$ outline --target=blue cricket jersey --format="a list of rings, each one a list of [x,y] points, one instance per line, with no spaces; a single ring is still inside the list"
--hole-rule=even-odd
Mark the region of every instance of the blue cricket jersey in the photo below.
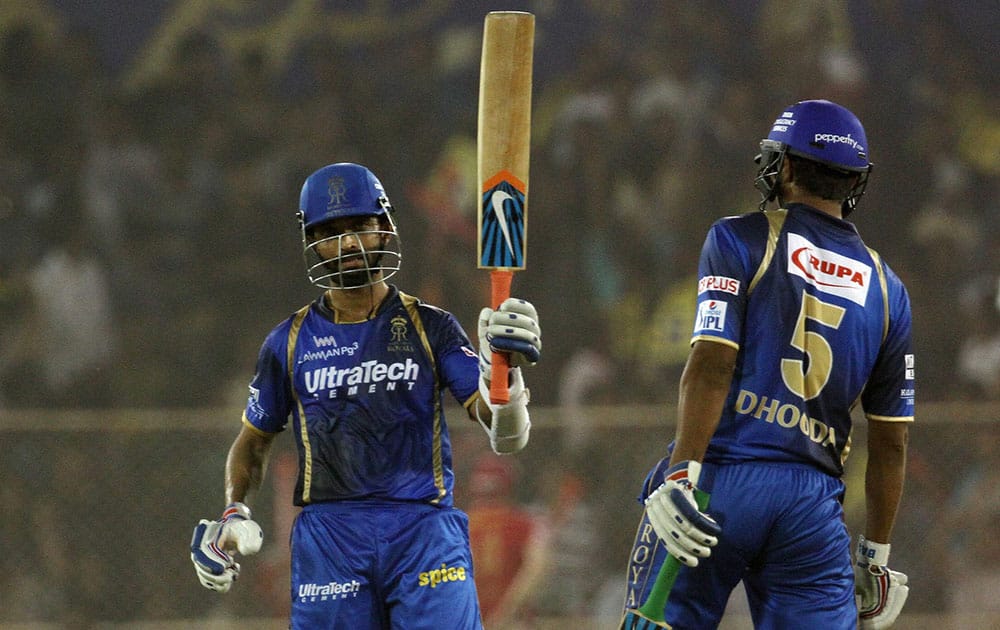
[[[273,329],[261,347],[243,422],[259,431],[273,433],[283,430],[291,417],[298,449],[299,468],[294,501],[296,505],[351,499],[373,499],[453,505],[453,476],[450,441],[443,411],[443,396],[446,389],[463,405],[473,404],[478,396],[478,356],[455,316],[392,288],[374,316],[363,322],[337,323],[322,297],[299,311]]]
[[[911,347],[911,312],[906,288],[875,251],[866,246],[852,224],[802,204],[790,204],[787,209],[747,214],[718,220],[708,233],[700,258],[697,313],[692,341],[709,340],[738,348],[734,377],[720,422],[705,455],[706,462],[725,463],[748,461],[798,462],[811,465],[839,477],[850,449],[852,423],[850,410],[860,401],[868,419],[912,422],[914,399],[914,358]]]

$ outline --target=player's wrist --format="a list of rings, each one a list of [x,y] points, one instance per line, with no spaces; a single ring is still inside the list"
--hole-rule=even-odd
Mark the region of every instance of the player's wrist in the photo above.
[[[887,543],[880,543],[866,539],[864,535],[859,535],[856,548],[856,559],[858,563],[862,564],[878,566],[887,566],[889,559],[891,549],[891,545]]]
[[[226,506],[220,519],[222,521],[228,521],[232,519],[237,518],[248,520],[252,520],[252,514],[250,508],[245,504],[239,501],[235,501]]]
[[[688,486],[692,487],[696,485],[700,476],[701,468],[701,463],[695,460],[682,460],[670,466],[664,474],[664,482],[672,482],[682,486]]]

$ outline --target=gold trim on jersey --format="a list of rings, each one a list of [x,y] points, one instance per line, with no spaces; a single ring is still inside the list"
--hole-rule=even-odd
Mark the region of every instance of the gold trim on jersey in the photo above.
[[[763,211],[769,225],[769,231],[765,251],[757,270],[748,287],[747,294],[749,296],[764,274],[767,270],[773,259],[776,252],[779,238],[785,221],[787,217],[787,209],[778,209],[776,210]]]
[[[718,343],[729,346],[737,350],[740,348],[739,344],[726,338],[710,335],[696,335],[691,340],[691,345],[698,341],[706,341]]]
[[[244,410],[242,417],[242,424],[254,433],[260,436],[271,436],[275,434],[263,430],[253,425],[246,415],[246,413]]]
[[[306,415],[302,404],[295,387],[294,369],[295,365],[295,349],[302,324],[312,305],[307,305],[299,310],[293,318],[288,334],[286,360],[291,393],[297,407],[300,425],[299,429],[303,448],[303,474],[302,501],[306,504],[310,503],[312,468],[312,455]]]
[[[888,422],[914,422],[914,416],[885,416],[870,414],[866,414],[866,418],[869,420]]]
[[[432,462],[435,486],[438,492],[438,496],[430,501],[431,504],[438,504],[447,494],[447,490],[444,480],[444,471],[442,437],[442,422],[443,414],[439,392],[439,378],[434,353],[418,310],[419,300],[415,297],[399,291],[398,295],[413,323],[428,359],[434,379],[433,396],[434,409],[433,414],[433,435]]]
[[[866,247],[875,264],[883,300],[883,316],[884,314],[882,333],[882,342],[884,343],[888,335],[890,317],[889,316],[890,310],[888,289],[886,276],[883,264],[879,255],[873,248]]]

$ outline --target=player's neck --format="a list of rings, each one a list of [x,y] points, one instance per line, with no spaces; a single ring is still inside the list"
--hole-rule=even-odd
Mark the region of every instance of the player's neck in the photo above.
[[[364,321],[374,314],[389,292],[388,286],[384,281],[373,285],[354,289],[334,290],[328,290],[325,295],[326,304],[334,313],[336,321],[344,323]]]
[[[786,195],[782,200],[782,206],[792,203],[799,203],[808,205],[820,211],[839,219],[843,219],[842,210],[842,202],[840,201],[825,199],[815,195],[799,193]]]

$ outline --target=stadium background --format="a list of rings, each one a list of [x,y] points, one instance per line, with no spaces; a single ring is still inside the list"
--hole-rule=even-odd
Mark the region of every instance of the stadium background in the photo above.
[[[315,294],[304,278],[294,212],[301,178],[327,161],[358,160],[379,173],[396,208],[405,249],[399,286],[455,313],[470,330],[486,295],[486,278],[474,268],[475,109],[482,15],[496,8],[529,10],[538,15],[528,269],[515,278],[515,291],[538,304],[545,329],[545,362],[528,375],[537,416],[532,444],[520,459],[519,500],[543,516],[574,487],[572,516],[551,545],[549,575],[535,595],[535,627],[611,627],[639,507],[632,498],[646,468],[665,448],[690,323],[696,254],[705,230],[716,217],[756,208],[752,156],[776,111],[799,98],[827,97],[849,106],[866,124],[876,171],[855,220],[866,239],[906,281],[913,298],[918,372],[918,423],[913,427],[910,478],[894,543],[893,565],[912,576],[911,599],[899,627],[989,627],[1000,622],[994,597],[1000,585],[997,425],[1000,421],[1000,229],[1000,58],[996,55],[1000,16],[994,1],[667,2],[427,2],[215,1],[12,0],[0,11],[0,628],[282,626],[289,439],[285,439],[257,511],[271,540],[265,556],[246,560],[247,576],[224,598],[203,591],[194,578],[185,550],[192,524],[220,508],[224,454],[235,432],[257,348],[270,327]],[[459,501],[484,439],[452,410]],[[850,464],[849,518],[857,525],[865,427],[860,421]],[[68,303],[95,316],[82,324],[45,317]],[[726,624],[746,627],[738,599]],[[58,252],[77,264],[52,268]]]

